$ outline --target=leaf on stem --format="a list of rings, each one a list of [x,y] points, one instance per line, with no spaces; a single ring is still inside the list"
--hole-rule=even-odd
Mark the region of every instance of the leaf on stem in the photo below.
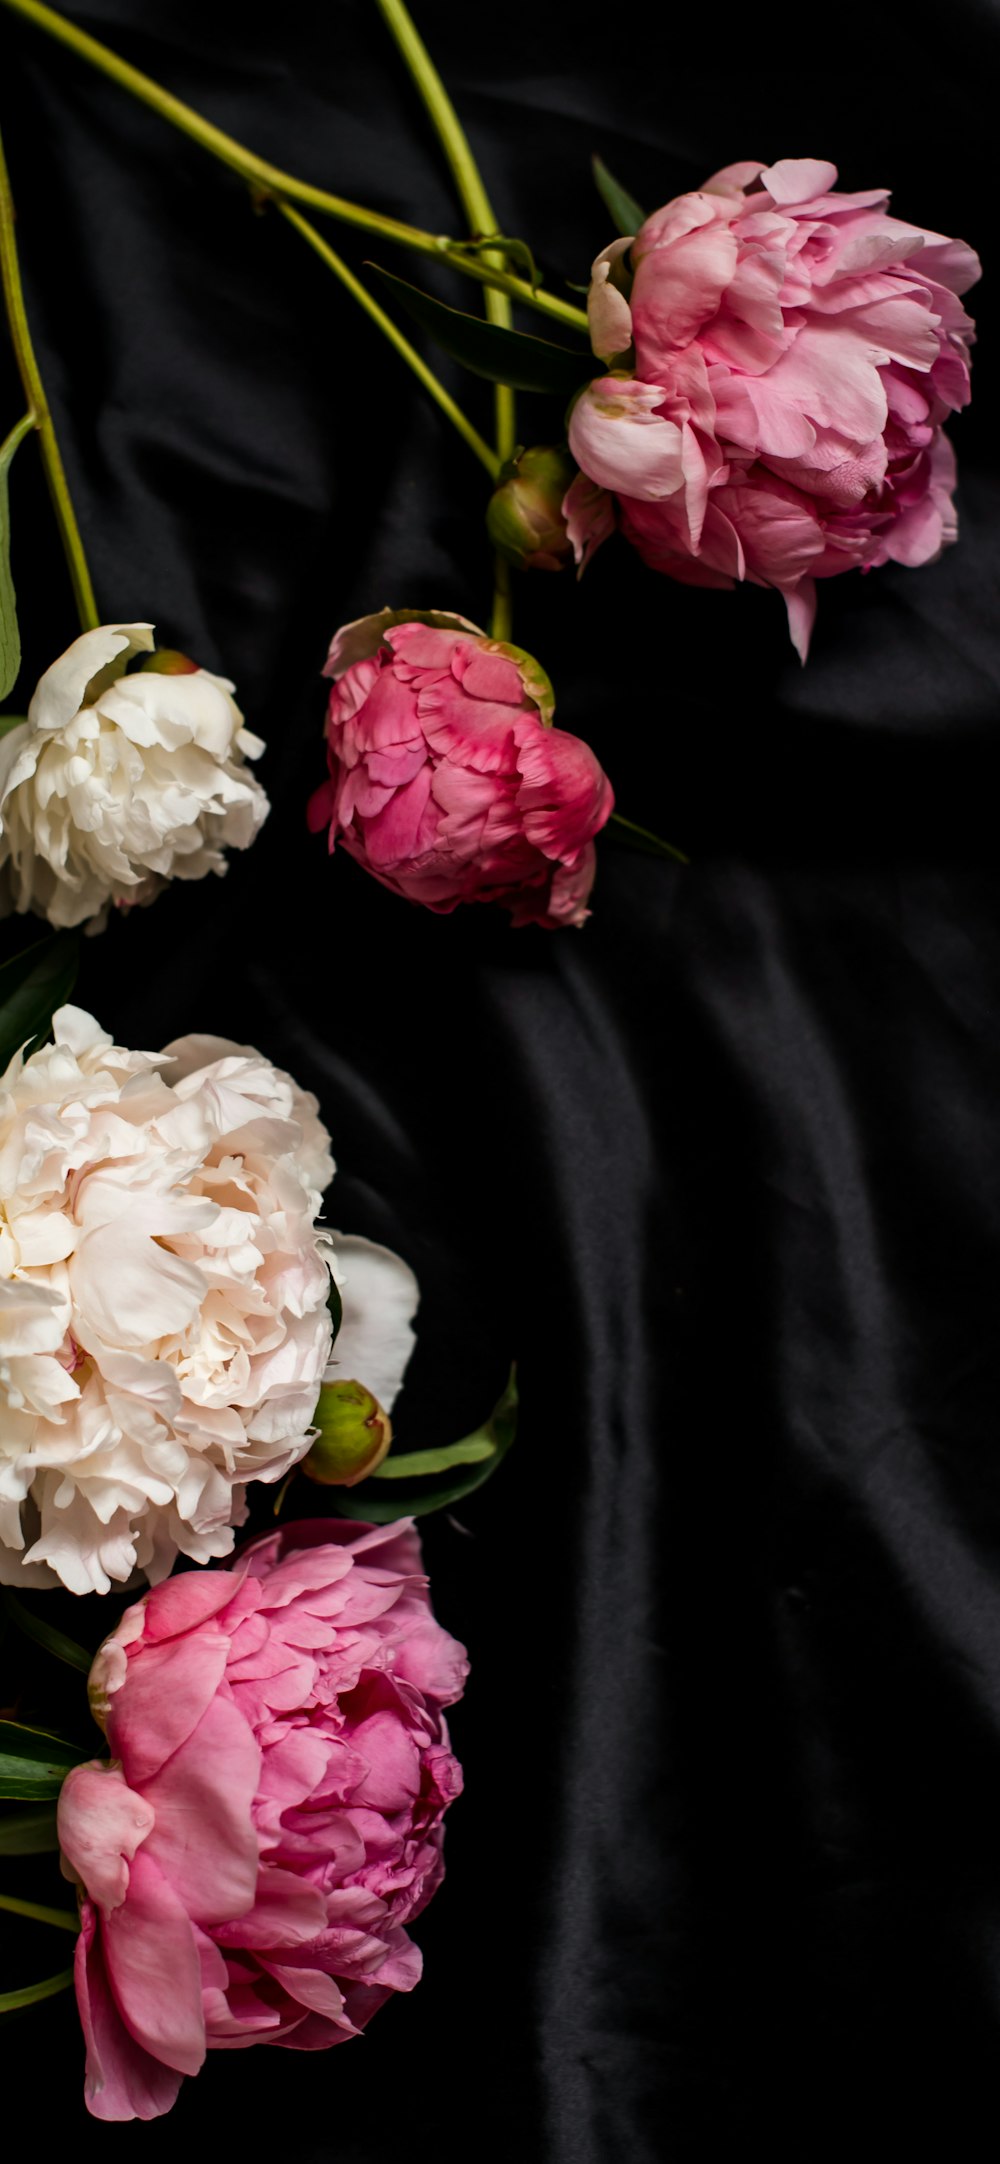
[[[0,966],[0,1075],[16,1052],[48,1031],[54,1012],[70,997],[77,976],[79,935],[63,930],[33,942]]]
[[[34,426],[34,415],[29,413],[10,432],[0,447],[0,700],[7,698],[19,674],[21,653],[15,596],[10,563],[9,474],[11,461],[19,445]]]
[[[0,1811],[0,1856],[16,1856],[54,1852],[59,1848],[55,1810],[47,1805],[33,1807],[27,1810],[7,1813]]]
[[[595,155],[592,160],[593,177],[598,190],[619,234],[630,237],[636,234],[645,220],[645,214],[634,198],[613,176],[601,158]]]
[[[9,1587],[0,1588],[0,1600],[11,1621],[27,1636],[55,1657],[83,1673],[88,1674],[93,1663],[93,1655],[74,1640],[32,1612]]]
[[[426,330],[437,345],[474,374],[517,390],[556,394],[566,399],[593,375],[595,365],[591,355],[495,325],[452,308],[372,263],[367,266],[406,312]]]
[[[0,1721],[0,1798],[21,1801],[56,1801],[68,1770],[92,1755],[87,1749],[49,1732],[10,1721]]]
[[[353,1488],[338,1491],[337,1505],[344,1515],[370,1523],[387,1524],[400,1517],[421,1516],[446,1508],[463,1499],[491,1477],[516,1437],[518,1400],[516,1371],[512,1368],[505,1390],[487,1420],[477,1430],[454,1445],[411,1453],[391,1453],[371,1478]],[[374,1483],[389,1481],[394,1486],[391,1498],[380,1494]]]

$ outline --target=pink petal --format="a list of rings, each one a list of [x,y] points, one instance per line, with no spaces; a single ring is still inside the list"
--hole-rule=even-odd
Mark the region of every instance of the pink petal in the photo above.
[[[258,1843],[250,1818],[257,1787],[261,1756],[258,1744],[235,1705],[215,1697],[192,1734],[146,1784],[146,1797],[155,1812],[155,1829],[148,1842],[148,1852],[181,1899],[189,1916],[204,1926],[242,1915],[253,1903],[257,1881]]]
[[[142,1647],[128,1660],[127,1686],[111,1697],[107,1723],[108,1738],[113,1754],[121,1759],[130,1786],[143,1787],[177,1748],[190,1736],[215,1696],[225,1670],[229,1641],[225,1633],[209,1624],[182,1638]]]
[[[760,179],[776,203],[783,205],[805,205],[822,196],[835,187],[838,176],[838,167],[825,161],[805,158],[780,160],[772,166],[761,169]]]
[[[177,2097],[183,2076],[144,2050],[126,2030],[111,1995],[94,1909],[86,1902],[81,1913],[81,1932],[76,1947],[74,1965],[76,1999],[86,2046],[85,2101],[92,2116],[110,2123],[134,2119],[149,2120],[169,2111]]]
[[[791,640],[803,666],[807,659],[812,630],[816,615],[817,597],[815,581],[804,577],[795,588],[785,589],[785,596]]]
[[[191,1922],[178,1896],[142,1848],[133,1859],[127,1900],[104,1919],[102,1926],[104,1957],[112,1993],[120,2015],[133,2039],[159,2061],[183,2074],[196,2073],[205,2059],[205,2036],[201,1997],[200,1959]]]
[[[95,1761],[71,1769],[62,1786],[57,1805],[57,1826],[60,1848],[74,1875],[85,1887],[92,1900],[105,1912],[119,1905],[125,1898],[129,1882],[129,1866],[139,1845],[151,1834],[155,1814],[150,1804],[127,1785],[121,1767],[105,1761]]]

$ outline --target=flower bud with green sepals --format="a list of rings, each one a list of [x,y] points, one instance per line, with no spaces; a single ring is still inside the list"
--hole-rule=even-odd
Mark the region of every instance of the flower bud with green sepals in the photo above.
[[[560,571],[571,559],[572,549],[562,509],[563,500],[575,476],[577,467],[562,448],[543,446],[520,451],[502,468],[500,482],[490,501],[487,512],[487,528],[494,547],[508,561],[521,569]]]
[[[375,1397],[362,1383],[351,1380],[323,1384],[314,1420],[319,1433],[302,1465],[303,1472],[319,1485],[353,1486],[372,1473],[383,1462],[392,1441],[392,1423]]]

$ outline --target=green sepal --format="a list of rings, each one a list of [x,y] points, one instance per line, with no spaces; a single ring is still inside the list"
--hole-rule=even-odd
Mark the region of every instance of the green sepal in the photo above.
[[[84,1674],[88,1674],[93,1663],[93,1654],[31,1611],[8,1586],[0,1589],[0,1600],[11,1621],[28,1637],[55,1657]]]
[[[70,1769],[94,1754],[87,1749],[49,1732],[11,1721],[0,1721],[0,1798],[22,1801],[54,1801],[58,1796],[65,1778]]]
[[[427,331],[435,343],[474,374],[517,390],[556,394],[565,398],[593,376],[595,365],[592,355],[496,325],[445,305],[419,289],[371,263],[367,266],[403,309]]]
[[[410,1453],[391,1453],[372,1477],[356,1487],[338,1492],[337,1509],[347,1516],[369,1523],[386,1524],[403,1517],[417,1517],[447,1508],[465,1498],[492,1476],[516,1437],[518,1397],[516,1371],[513,1367],[503,1394],[482,1426],[453,1446]],[[384,1481],[392,1482],[391,1498],[378,1491]]]
[[[16,450],[35,424],[34,415],[29,413],[10,431],[0,448],[0,700],[6,699],[20,672],[21,650],[14,589],[10,560],[9,469]]]
[[[592,168],[595,184],[619,234],[623,236],[634,236],[645,221],[645,214],[634,198],[613,176],[601,158],[595,155],[592,159]]]
[[[60,931],[33,942],[0,966],[0,1075],[21,1046],[29,1051],[34,1040],[45,1037],[55,1011],[69,998],[77,977],[79,940],[75,931]]]
[[[477,257],[486,254],[503,254],[509,267],[519,268],[527,283],[536,291],[541,283],[541,277],[531,247],[523,240],[500,234],[478,236],[472,240],[448,241],[448,255],[469,254]]]
[[[57,1851],[59,1847],[55,1810],[48,1806],[36,1806],[26,1811],[6,1813],[0,1810],[0,1856],[16,1856]]]
[[[74,1985],[74,1967],[70,1967],[35,1984],[23,1987],[18,1990],[0,1993],[0,2016],[15,2012],[54,1995]]]

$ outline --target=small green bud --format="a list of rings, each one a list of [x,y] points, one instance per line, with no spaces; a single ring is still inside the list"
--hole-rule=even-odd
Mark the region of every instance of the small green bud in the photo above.
[[[167,648],[159,648],[143,658],[138,667],[144,672],[160,673],[170,675],[197,673],[199,665],[181,651]]]
[[[318,1435],[301,1467],[307,1476],[319,1484],[353,1486],[375,1470],[387,1454],[392,1438],[391,1421],[374,1396],[358,1381],[339,1381],[322,1385],[315,1417]]]
[[[490,501],[486,521],[492,544],[505,559],[522,569],[559,570],[573,557],[562,509],[563,500],[577,470],[567,453],[559,448],[542,446],[518,451],[502,470],[501,480]]]

